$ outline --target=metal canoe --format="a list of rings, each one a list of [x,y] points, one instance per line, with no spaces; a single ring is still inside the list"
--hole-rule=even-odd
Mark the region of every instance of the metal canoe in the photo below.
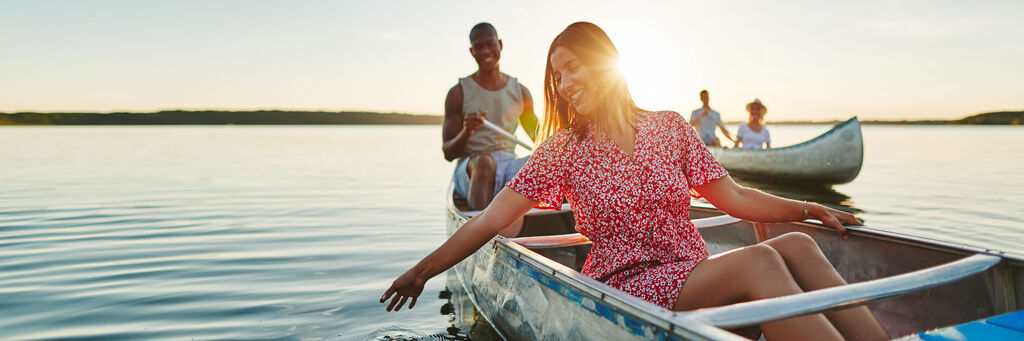
[[[791,182],[805,184],[838,184],[850,182],[859,174],[863,161],[863,140],[859,119],[853,117],[819,136],[799,144],[785,147],[768,149],[747,149],[710,147],[709,149],[719,162],[731,173],[735,176],[751,180],[766,181]]]
[[[690,214],[713,254],[753,244],[790,232],[801,232],[810,235],[850,285],[779,298],[687,312],[672,312],[605,285],[578,272],[589,249],[589,240],[575,233],[571,209],[565,206],[562,211],[538,210],[526,214],[521,232],[514,238],[497,237],[453,268],[457,282],[479,314],[490,323],[502,338],[523,340],[573,339],[670,340],[743,340],[729,329],[809,313],[840,309],[858,304],[867,304],[892,337],[899,337],[937,328],[956,325],[1024,309],[1024,256],[893,233],[868,227],[850,227],[849,241],[838,238],[834,231],[814,221],[762,224],[733,218],[706,204],[695,203]],[[459,209],[449,192],[447,214],[449,236],[477,213]]]

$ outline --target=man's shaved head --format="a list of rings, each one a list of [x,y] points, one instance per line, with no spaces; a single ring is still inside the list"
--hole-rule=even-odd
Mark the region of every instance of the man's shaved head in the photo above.
[[[470,32],[470,52],[474,59],[477,63],[480,70],[497,70],[502,47],[502,43],[498,36],[494,27],[490,23],[482,22],[473,27]]]
[[[480,35],[485,34],[492,34],[496,40],[498,37],[498,35],[495,28],[490,23],[482,22],[475,25],[471,30],[469,36],[470,41],[474,40],[474,38]]]

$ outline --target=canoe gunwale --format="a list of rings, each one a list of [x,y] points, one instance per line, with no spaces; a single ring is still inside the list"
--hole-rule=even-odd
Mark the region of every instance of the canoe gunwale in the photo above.
[[[904,274],[797,294],[692,311],[685,314],[695,319],[720,327],[727,328],[751,325],[803,315],[842,309],[947,284],[980,274],[999,263],[1003,259],[998,256],[979,253],[954,262],[940,265]]]

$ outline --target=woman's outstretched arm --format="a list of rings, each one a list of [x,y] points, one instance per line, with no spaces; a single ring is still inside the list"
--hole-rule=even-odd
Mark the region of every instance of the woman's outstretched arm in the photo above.
[[[398,310],[410,299],[409,308],[413,307],[427,280],[453,266],[473,253],[492,238],[501,230],[515,222],[538,203],[506,187],[499,193],[488,207],[480,214],[472,218],[452,235],[447,241],[409,270],[396,279],[380,299],[382,304],[394,295],[387,307],[387,311]]]
[[[846,239],[846,230],[843,224],[862,225],[852,214],[825,207],[819,204],[786,199],[742,186],[736,183],[729,175],[694,188],[713,205],[731,216],[752,221],[763,222],[778,222],[799,221],[805,219],[817,219],[827,226],[834,228]]]

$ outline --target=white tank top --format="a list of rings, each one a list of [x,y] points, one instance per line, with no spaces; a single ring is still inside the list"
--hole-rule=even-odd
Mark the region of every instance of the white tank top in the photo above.
[[[523,111],[522,102],[522,91],[516,78],[510,77],[505,87],[495,91],[484,89],[470,77],[459,78],[459,83],[462,88],[464,98],[462,108],[463,115],[470,112],[487,111],[486,119],[513,135],[518,125],[518,120]],[[491,130],[481,127],[467,142],[467,151],[470,155],[502,150],[514,153],[515,143],[500,136]]]

